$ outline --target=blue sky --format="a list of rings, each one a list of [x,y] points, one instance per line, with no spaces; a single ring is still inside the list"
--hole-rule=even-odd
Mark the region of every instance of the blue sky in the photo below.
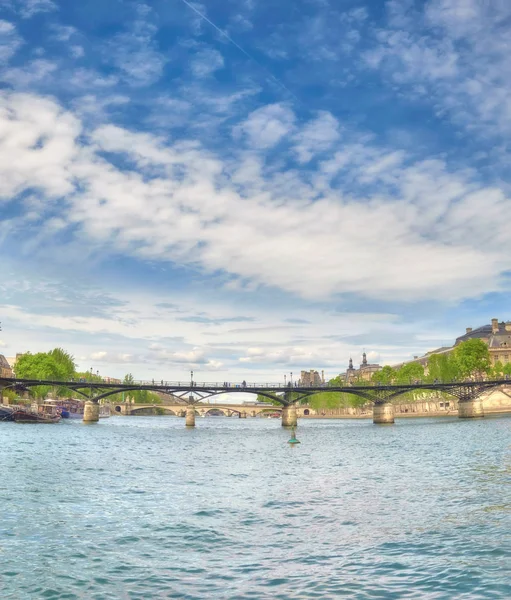
[[[0,337],[0,351],[7,355],[62,346],[73,352],[81,367],[120,377],[130,370],[138,378],[181,379],[193,369],[201,381],[274,380],[301,369],[318,368],[332,377],[367,350],[370,359],[391,364],[451,342],[467,327],[509,317],[509,140],[511,128],[510,3],[503,0],[381,0],[208,1],[0,0]]]

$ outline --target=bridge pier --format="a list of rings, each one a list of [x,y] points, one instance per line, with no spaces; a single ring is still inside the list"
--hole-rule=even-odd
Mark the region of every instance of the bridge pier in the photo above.
[[[195,427],[195,407],[193,406],[187,406],[186,411],[186,418],[185,423],[186,427]]]
[[[297,416],[296,405],[292,404],[288,406],[285,406],[282,410],[282,426],[288,427],[289,426],[297,426]]]
[[[458,405],[458,417],[463,419],[468,418],[479,418],[484,417],[484,411],[481,398],[474,398],[476,399],[463,400],[459,400]]]
[[[93,423],[99,421],[99,403],[89,400],[85,402],[83,418],[83,423]]]
[[[394,424],[394,407],[392,403],[388,402],[386,403],[375,403],[373,407],[373,424]]]

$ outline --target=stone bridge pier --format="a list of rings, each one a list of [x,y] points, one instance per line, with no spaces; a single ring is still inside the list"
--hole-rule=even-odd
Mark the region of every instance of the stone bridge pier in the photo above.
[[[482,399],[478,398],[468,399],[464,399],[460,398],[458,402],[458,418],[479,418],[484,417],[484,411],[483,406]]]
[[[87,400],[84,407],[83,422],[86,423],[93,423],[99,421],[99,402],[95,401]]]
[[[282,412],[282,426],[286,427],[293,426],[297,426],[297,410],[295,405],[291,404],[283,407]]]
[[[394,415],[394,405],[390,402],[382,402],[378,403],[375,403],[373,407],[373,424],[392,424],[395,422]]]
[[[188,427],[195,427],[195,406],[189,404],[186,408],[185,426]]]

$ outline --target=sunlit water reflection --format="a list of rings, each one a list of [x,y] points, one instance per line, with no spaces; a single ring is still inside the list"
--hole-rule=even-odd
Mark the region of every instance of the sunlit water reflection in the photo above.
[[[89,427],[69,420],[56,425],[0,424],[1,454],[0,599],[47,598],[54,599],[209,598],[298,599],[321,598],[511,598],[510,494],[511,466],[510,437],[511,417],[496,417],[475,421],[452,419],[405,419],[392,426],[375,426],[369,421],[301,421],[297,434],[302,443],[296,447],[288,446],[289,432],[281,428],[279,420],[211,418],[198,419],[196,430],[185,430],[183,419],[168,417],[116,417]]]

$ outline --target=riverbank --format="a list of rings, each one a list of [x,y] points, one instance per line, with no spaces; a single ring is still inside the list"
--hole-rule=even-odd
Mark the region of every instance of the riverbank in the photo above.
[[[406,418],[449,417],[458,416],[458,410],[454,410],[448,411],[445,410],[441,411],[402,412],[395,412],[395,419]],[[363,414],[327,414],[323,415],[319,414],[313,415],[306,415],[300,416],[300,418],[313,420],[316,419],[323,419],[344,420],[348,419],[353,420],[368,419],[372,419],[373,415],[371,411]],[[511,413],[511,407],[501,407],[497,409],[485,409],[485,415],[503,415]]]

